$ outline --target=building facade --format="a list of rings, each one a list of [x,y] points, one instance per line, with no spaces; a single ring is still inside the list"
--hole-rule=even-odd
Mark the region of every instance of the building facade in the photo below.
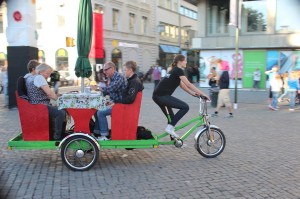
[[[196,36],[193,40],[192,48],[200,50],[200,67],[204,74],[207,75],[211,67],[216,66],[216,59],[226,60],[230,66],[231,87],[235,86],[235,75],[237,71],[238,83],[238,87],[251,88],[253,84],[253,73],[256,68],[259,68],[262,74],[273,66],[277,64],[280,68],[279,72],[282,73],[293,70],[300,70],[300,26],[299,22],[300,14],[300,2],[296,0],[256,0],[252,1],[244,0],[239,0],[240,9],[238,25],[239,30],[238,43],[238,53],[236,53],[236,27],[229,25],[230,19],[230,0],[219,1],[205,0],[198,0],[198,12],[199,16],[198,25],[198,31]],[[260,88],[268,87],[265,74],[261,77]],[[203,80],[200,85],[206,87],[208,82],[207,80]]]
[[[191,43],[191,39],[196,34],[198,14],[197,13],[197,6],[182,0],[97,0],[92,1],[93,9],[97,10],[103,14],[103,37],[104,57],[100,59],[91,58],[90,61],[95,71],[102,67],[106,61],[113,61],[117,66],[119,71],[122,71],[122,66],[126,61],[131,60],[136,61],[140,71],[145,72],[158,61],[162,66],[168,66],[173,59],[174,54],[181,53],[191,57],[190,61],[198,61],[194,57],[194,51],[190,53]],[[76,80],[74,69],[77,57],[76,39],[77,37],[77,18],[78,14],[79,0],[67,0],[55,1],[35,0],[36,12],[36,36],[39,61],[48,63],[56,70],[62,71]],[[6,59],[8,42],[6,36],[6,27],[8,27],[7,16],[7,8],[5,3],[3,3],[0,10],[0,65],[4,65]],[[66,45],[66,39],[69,39],[70,45]]]

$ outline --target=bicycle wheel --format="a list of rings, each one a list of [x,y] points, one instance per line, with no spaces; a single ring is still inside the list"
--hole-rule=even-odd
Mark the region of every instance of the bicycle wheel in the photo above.
[[[225,147],[226,141],[224,134],[219,128],[214,127],[210,127],[210,132],[209,134],[208,128],[203,129],[198,136],[196,142],[196,148],[199,153],[203,156],[207,158],[212,158],[216,157],[222,153]]]
[[[84,171],[89,169],[94,166],[99,156],[99,149],[94,140],[86,136],[80,135],[75,135],[65,140],[61,148],[61,157],[64,164],[70,169],[76,171]]]

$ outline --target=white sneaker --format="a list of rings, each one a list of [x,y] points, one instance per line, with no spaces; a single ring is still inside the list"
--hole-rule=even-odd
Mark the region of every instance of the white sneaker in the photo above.
[[[168,124],[168,125],[165,130],[168,134],[169,134],[174,138],[179,138],[179,136],[175,133],[174,128],[172,125]]]
[[[105,136],[100,136],[102,137],[98,137],[97,140],[100,141],[104,141],[111,140]]]

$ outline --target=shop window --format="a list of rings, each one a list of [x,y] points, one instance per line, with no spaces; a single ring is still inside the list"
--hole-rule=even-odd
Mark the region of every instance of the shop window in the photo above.
[[[289,0],[288,4],[286,0],[277,0],[276,19],[276,31],[282,33],[295,32],[299,32],[300,30],[300,22],[299,24],[300,14],[299,10],[300,6],[300,1],[298,0]],[[287,10],[288,12],[288,17],[287,14]]]
[[[263,32],[267,30],[267,1],[265,0],[244,0],[242,4],[241,19],[241,31],[244,32]]]
[[[112,61],[116,66],[116,70],[120,72],[122,69],[122,55],[121,51],[117,48],[113,49],[111,56],[112,57]]]
[[[208,0],[207,3],[208,6],[207,11],[207,25],[208,33],[209,35],[222,34],[228,34],[229,14],[229,0],[221,0],[223,1],[215,0]]]
[[[55,61],[56,65],[56,70],[61,71],[67,71],[69,70],[68,65],[68,53],[65,49],[61,48],[56,51],[56,63]]]
[[[6,60],[6,54],[2,52],[0,52],[0,71],[1,69],[5,64]]]
[[[45,63],[45,54],[43,50],[39,50],[38,53],[38,61],[41,63]]]

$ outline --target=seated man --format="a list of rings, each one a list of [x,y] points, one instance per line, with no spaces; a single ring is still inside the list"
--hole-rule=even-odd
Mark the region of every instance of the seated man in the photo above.
[[[43,104],[47,105],[49,113],[50,118],[55,120],[54,121],[54,140],[60,140],[63,130],[63,125],[65,118],[66,114],[64,110],[58,110],[57,108],[50,105],[50,99],[57,100],[57,96],[50,88],[46,80],[46,79],[50,77],[51,72],[53,71],[51,67],[48,65],[44,63],[43,63],[36,67],[36,75],[29,76],[26,81],[26,85],[28,97],[31,104]]]
[[[110,96],[114,103],[118,103],[129,104],[133,103],[135,99],[138,92],[143,90],[144,88],[140,80],[137,76],[136,72],[137,66],[135,62],[133,61],[129,61],[124,64],[124,70],[125,76],[127,79],[127,86],[123,88],[122,89],[121,95],[117,98],[112,98],[112,92],[110,92]],[[98,123],[100,130],[101,138],[100,136],[99,140],[108,140],[107,136],[109,135],[108,125],[106,116],[111,114],[112,110],[112,106],[103,111],[97,111]],[[106,64],[103,68],[109,78],[110,76],[106,69],[109,69],[107,65]],[[111,81],[107,88],[109,88],[115,79],[111,78]],[[105,88],[103,88],[103,93],[104,92]]]

